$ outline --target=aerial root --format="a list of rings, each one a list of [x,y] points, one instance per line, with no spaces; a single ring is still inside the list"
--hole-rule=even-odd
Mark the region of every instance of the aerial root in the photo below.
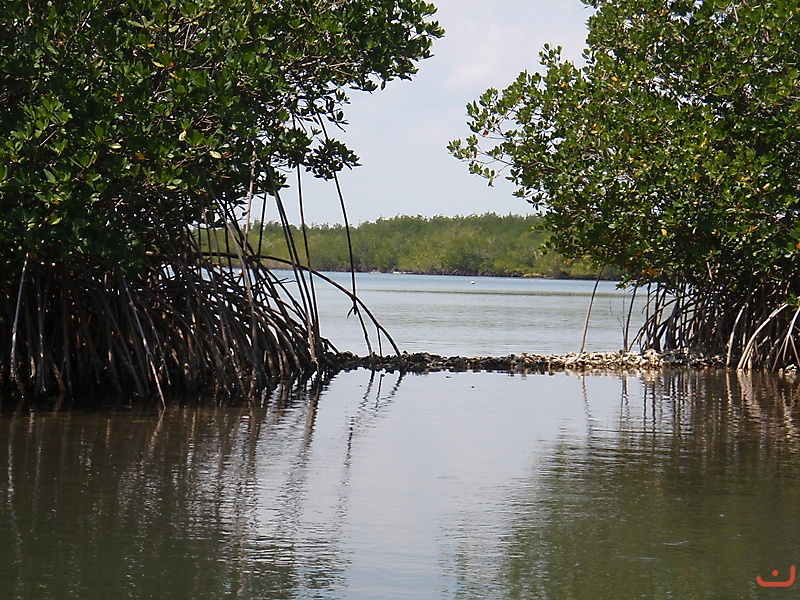
[[[0,307],[0,331],[12,344],[2,352],[2,380],[13,382],[21,392],[42,396],[105,389],[121,392],[134,391],[141,396],[163,395],[165,389],[247,397],[285,381],[325,370],[325,356],[333,348],[323,340],[315,340],[306,327],[307,320],[298,315],[296,307],[273,295],[255,274],[253,280],[258,302],[249,299],[237,274],[223,266],[207,263],[201,267],[176,260],[154,260],[140,273],[131,277],[118,268],[109,269],[102,265],[73,267],[57,263],[26,262],[16,295],[6,294]],[[313,361],[308,340],[318,343]]]
[[[675,291],[660,287],[649,291],[644,324],[635,340],[644,349],[652,349],[658,352],[675,351],[689,351],[712,355],[726,356],[726,365],[741,370],[765,369],[777,370],[791,366],[800,366],[800,353],[798,349],[800,330],[800,310],[786,302],[787,290],[751,287],[747,293],[714,288],[698,290],[687,285]]]

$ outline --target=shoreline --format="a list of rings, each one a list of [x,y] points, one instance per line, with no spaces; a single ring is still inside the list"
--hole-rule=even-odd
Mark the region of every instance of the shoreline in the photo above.
[[[361,368],[378,371],[415,373],[420,374],[445,371],[454,372],[503,372],[513,374],[541,374],[572,371],[577,372],[608,371],[655,370],[674,367],[687,367],[703,369],[727,369],[725,355],[706,356],[683,351],[659,353],[653,350],[648,350],[643,353],[629,352],[593,352],[543,355],[526,353],[503,356],[444,356],[423,352],[384,356],[359,356],[349,352],[344,352],[332,361],[338,371],[348,371]],[[795,373],[796,369],[785,369],[785,373]]]
[[[357,270],[355,274],[382,274],[460,277],[514,278],[515,279],[529,279],[593,281],[597,279],[596,274],[583,275],[579,274],[572,274],[565,272],[561,272],[557,274],[532,274],[489,272],[483,272],[440,270],[382,271],[378,270]],[[350,273],[349,269],[327,269],[323,272]],[[619,281],[619,277],[601,277],[600,281]]]
[[[594,281],[598,279],[596,274],[572,274],[563,271],[557,274],[532,274],[489,272],[430,270],[391,271],[371,270],[354,270],[355,274],[421,275],[426,276],[465,277],[507,278],[518,279],[535,279],[565,281]],[[326,268],[318,271],[322,273],[351,273],[348,268]],[[293,271],[290,267],[283,265],[268,266],[269,270],[284,271]],[[612,281],[617,282],[621,279],[612,275],[600,277],[600,281]]]

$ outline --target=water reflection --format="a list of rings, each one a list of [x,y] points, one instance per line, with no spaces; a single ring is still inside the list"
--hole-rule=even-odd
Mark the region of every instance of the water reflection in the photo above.
[[[357,372],[340,375],[325,389],[274,397],[264,408],[173,408],[165,412],[35,412],[0,416],[0,581],[6,598],[401,598],[406,597],[479,598],[762,597],[755,578],[800,562],[800,525],[793,515],[800,499],[799,413],[796,383],[775,377],[682,371],[632,375],[565,375],[517,377],[470,373],[402,377]]]
[[[285,598],[299,588],[333,584],[342,568],[335,540],[329,540],[330,552],[306,552],[291,536],[293,509],[302,502],[303,463],[309,441],[305,418],[312,398],[295,398],[293,403],[271,409],[174,409],[161,414],[34,414],[6,419],[3,423],[7,438],[4,447],[7,481],[2,493],[2,582],[13,583],[15,598],[222,598]],[[273,513],[272,528],[259,527],[259,472],[274,469],[282,475],[281,495],[262,512]],[[310,573],[325,573],[322,581],[307,582]]]
[[[505,598],[724,597],[759,597],[755,577],[779,567],[785,571],[800,558],[800,524],[794,516],[800,497],[798,482],[797,389],[782,379],[688,372],[645,378],[633,398],[623,384],[617,423],[613,426],[590,418],[586,436],[562,435],[530,475],[527,483],[512,492],[513,517],[507,522],[510,538],[503,568]],[[540,576],[530,577],[532,564]]]

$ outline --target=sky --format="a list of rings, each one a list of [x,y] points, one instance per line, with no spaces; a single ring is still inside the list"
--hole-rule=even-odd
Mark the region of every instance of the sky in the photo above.
[[[589,9],[579,0],[432,0],[439,10],[434,18],[447,30],[444,37],[434,42],[432,57],[418,63],[419,71],[410,81],[391,81],[383,92],[350,92],[351,104],[344,110],[350,125],[338,135],[360,158],[361,166],[341,174],[340,182],[351,225],[397,215],[448,216],[493,213],[502,214],[530,214],[528,202],[513,196],[513,184],[501,180],[491,187],[481,177],[469,174],[466,166],[447,152],[448,141],[469,135],[465,107],[489,87],[501,89],[510,84],[522,70],[535,71],[539,66],[539,53],[545,43],[563,48],[563,58],[578,61],[584,47]],[[307,224],[342,223],[341,207],[334,184],[313,179],[309,174],[302,183]],[[288,191],[283,195],[292,222],[299,223],[295,195]],[[267,212],[267,220],[278,219],[274,211]]]

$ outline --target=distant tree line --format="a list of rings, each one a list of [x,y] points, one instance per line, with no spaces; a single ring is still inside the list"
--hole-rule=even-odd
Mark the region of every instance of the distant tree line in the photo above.
[[[538,228],[539,216],[502,216],[490,213],[481,215],[446,217],[399,216],[364,223],[351,229],[353,261],[356,271],[404,272],[430,274],[548,277],[595,277],[596,268],[587,261],[569,261],[546,248],[549,233]],[[307,228],[307,244],[311,268],[325,271],[337,271],[350,269],[350,256],[345,228],[341,225],[315,225]],[[250,229],[250,244],[262,254],[287,259],[285,232],[277,222],[256,223]],[[304,263],[309,264],[300,229],[292,225],[291,230]]]

